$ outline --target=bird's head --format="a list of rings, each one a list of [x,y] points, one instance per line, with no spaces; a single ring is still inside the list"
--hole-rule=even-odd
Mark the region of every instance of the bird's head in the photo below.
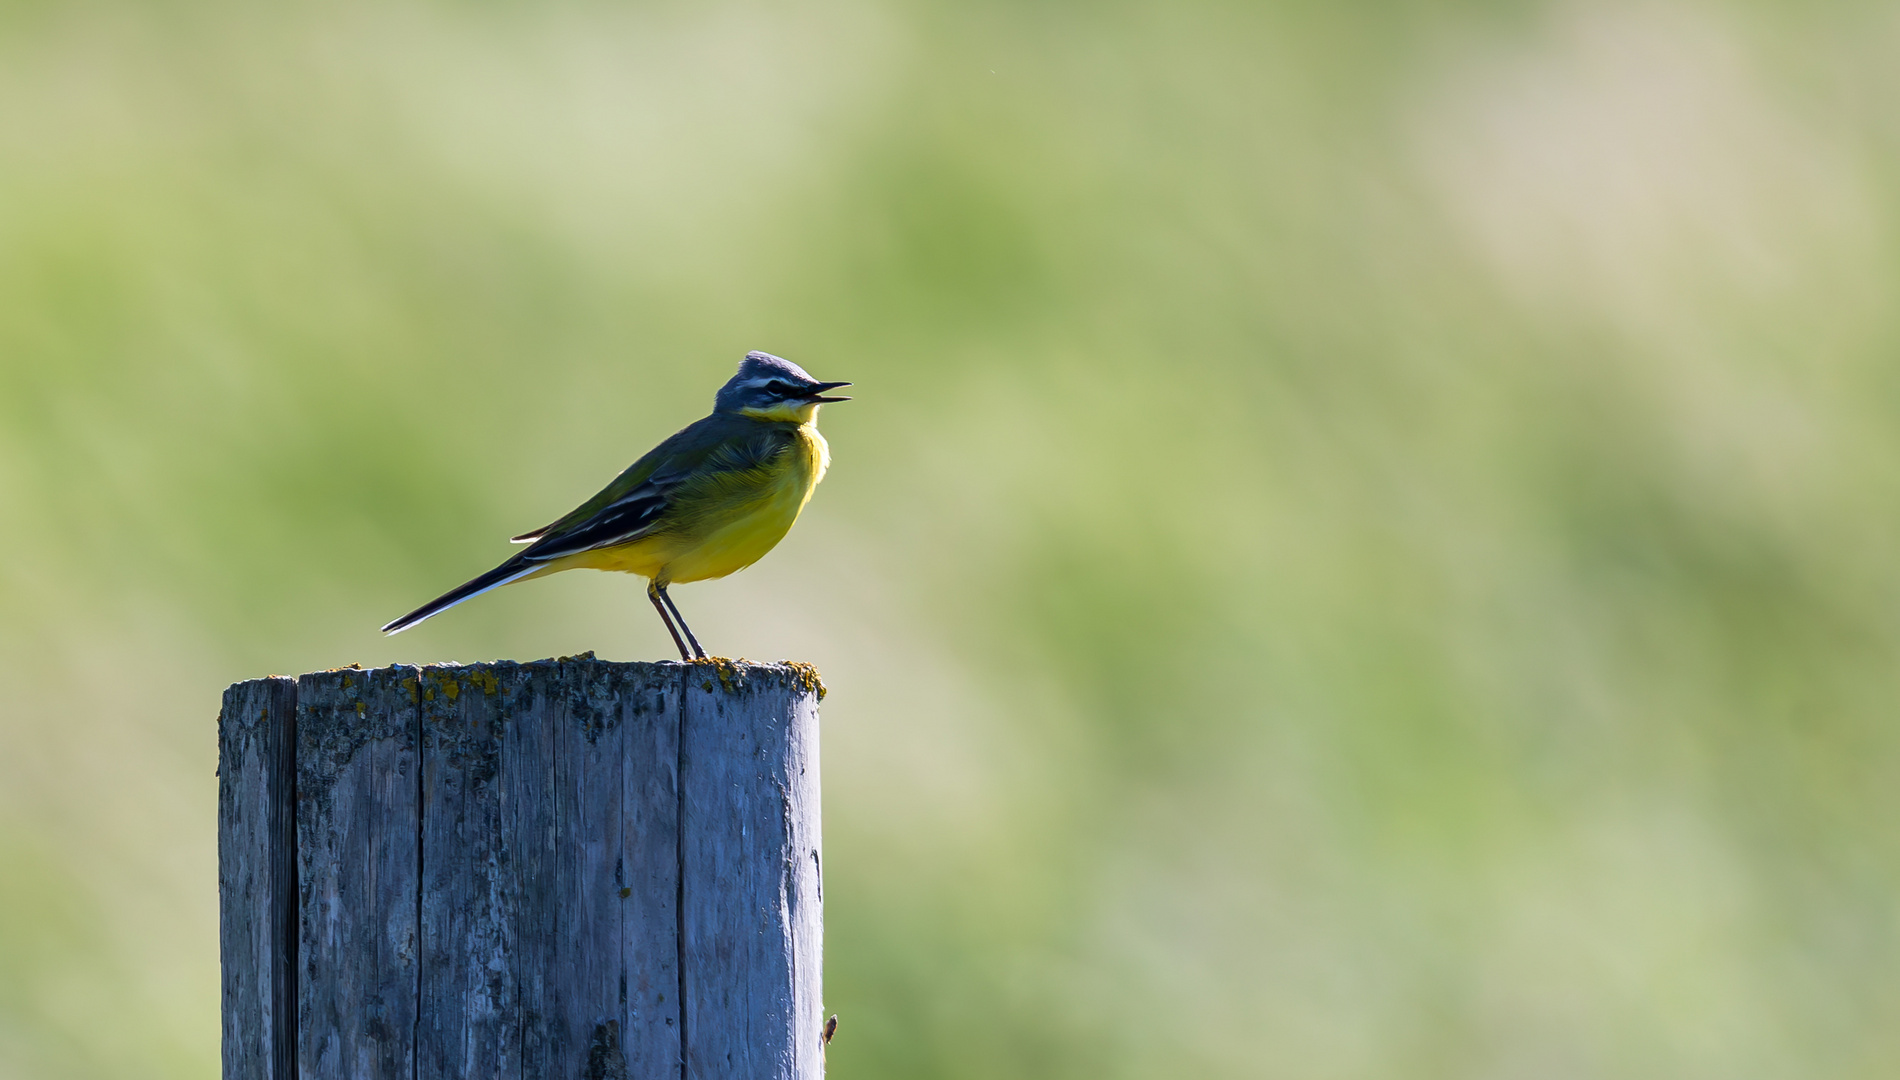
[[[820,382],[793,363],[768,353],[754,351],[747,354],[733,377],[718,393],[715,400],[715,412],[740,414],[759,419],[809,423],[820,404],[850,400],[842,396],[824,396],[826,391],[851,384],[847,382]]]

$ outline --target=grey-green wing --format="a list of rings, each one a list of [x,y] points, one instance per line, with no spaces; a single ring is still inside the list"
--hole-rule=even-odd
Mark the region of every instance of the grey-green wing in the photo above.
[[[795,437],[787,426],[716,414],[679,431],[637,461],[599,493],[556,522],[532,535],[536,539],[519,557],[532,561],[546,561],[588,550],[632,542],[662,526],[681,492],[717,492],[729,497],[761,484],[770,472],[770,463],[789,448]]]

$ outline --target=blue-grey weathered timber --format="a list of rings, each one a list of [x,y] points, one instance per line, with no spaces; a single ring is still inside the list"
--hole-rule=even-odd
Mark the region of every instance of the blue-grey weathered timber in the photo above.
[[[220,876],[224,986],[224,1073],[228,1080],[477,1078],[817,1080],[823,1074],[817,680],[809,667],[722,662],[609,663],[585,657],[537,662],[341,670],[239,683],[226,692],[220,723]]]

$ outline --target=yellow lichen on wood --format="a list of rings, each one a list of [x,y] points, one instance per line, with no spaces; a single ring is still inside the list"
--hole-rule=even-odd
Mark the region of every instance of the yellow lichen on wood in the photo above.
[[[729,692],[735,692],[745,685],[745,675],[742,665],[746,662],[742,659],[736,660],[724,657],[701,657],[686,662],[696,667],[712,667],[722,688]],[[711,690],[711,682],[704,684],[707,690]]]
[[[425,668],[423,672],[424,685],[421,696],[423,701],[433,701],[438,692],[449,701],[456,701],[459,697],[461,685],[455,668]]]
[[[744,658],[706,657],[685,661],[689,666],[713,669],[719,683],[727,692],[737,692],[745,686],[748,663]],[[780,665],[790,670],[795,685],[804,692],[814,694],[822,701],[828,692],[816,667],[808,662],[782,661]],[[712,688],[712,681],[704,681],[701,686],[709,692]]]
[[[809,693],[814,693],[821,702],[826,695],[827,690],[815,665],[805,662],[783,661],[784,666],[791,670],[799,687]]]

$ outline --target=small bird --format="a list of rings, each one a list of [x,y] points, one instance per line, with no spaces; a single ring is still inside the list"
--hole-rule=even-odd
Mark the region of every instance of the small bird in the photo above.
[[[669,585],[727,576],[758,561],[786,535],[828,468],[829,450],[815,423],[820,405],[851,399],[825,393],[851,383],[818,381],[793,363],[765,352],[748,352],[734,375],[716,395],[713,414],[679,431],[635,462],[598,494],[553,523],[511,539],[529,546],[501,565],[382,627],[384,634],[396,634],[466,600],[503,585],[576,567],[631,573],[648,578],[647,594],[684,660],[707,657],[667,592]]]

